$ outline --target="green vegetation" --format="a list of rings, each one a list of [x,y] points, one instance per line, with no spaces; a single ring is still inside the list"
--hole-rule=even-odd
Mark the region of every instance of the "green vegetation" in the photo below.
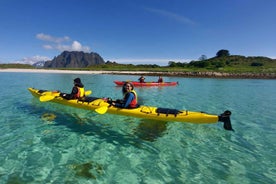
[[[0,68],[3,69],[13,68],[26,69],[34,69],[35,67],[28,64],[0,64]]]
[[[217,56],[213,58],[196,61],[192,61],[188,63],[184,63],[171,61],[169,62],[168,66],[148,65],[142,65],[122,64],[112,63],[110,62],[103,65],[96,65],[86,68],[92,70],[104,70],[111,71],[109,70],[118,71],[149,71],[158,72],[156,71],[165,72],[193,72],[197,71],[206,72],[212,72],[241,73],[246,73],[244,72],[253,73],[276,73],[276,60],[265,57],[251,57],[237,56],[231,55],[233,56]]]
[[[218,51],[215,57],[207,59],[208,58],[204,55],[201,56],[198,61],[191,61],[188,63],[184,63],[173,61],[169,61],[167,66],[161,66],[154,64],[142,65],[124,64],[120,64],[113,62],[108,61],[104,64],[94,65],[84,68],[59,68],[58,69],[71,70],[93,70],[116,71],[140,71],[163,72],[214,72],[237,73],[260,73],[258,74],[266,73],[264,74],[272,73],[276,73],[276,59],[272,59],[265,57],[257,56],[259,57],[248,57],[236,55],[230,55],[228,50],[222,50],[224,49]],[[0,68],[35,68],[35,67],[25,64],[0,64]],[[49,68],[50,69],[56,69],[58,68]]]
[[[192,61],[184,66],[183,67],[185,68],[194,69],[202,71],[212,71],[238,73],[242,73],[246,72],[253,73],[275,73],[276,71],[276,60],[271,59],[266,57],[249,57],[239,56],[231,55],[233,56],[228,56],[216,57],[209,59],[198,61]]]

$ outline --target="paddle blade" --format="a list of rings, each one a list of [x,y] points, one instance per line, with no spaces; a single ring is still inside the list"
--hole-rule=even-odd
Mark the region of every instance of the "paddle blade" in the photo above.
[[[89,91],[85,91],[85,96],[87,96],[91,94],[92,92],[90,89]]]
[[[100,107],[94,110],[98,113],[101,114],[105,114],[107,112],[108,108],[107,106],[104,106]]]
[[[55,96],[49,95],[42,95],[44,96],[40,96],[39,100],[42,102],[44,102],[52,100],[56,97]]]

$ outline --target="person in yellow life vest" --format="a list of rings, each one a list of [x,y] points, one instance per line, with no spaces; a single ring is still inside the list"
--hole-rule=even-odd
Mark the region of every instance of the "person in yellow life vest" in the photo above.
[[[132,83],[128,82],[127,82],[123,85],[122,90],[122,91],[124,98],[121,100],[117,100],[114,102],[112,102],[112,106],[113,105],[117,107],[126,108],[134,108],[138,107],[138,99],[137,94],[134,90],[134,87]]]
[[[84,97],[85,97],[85,92],[84,85],[82,83],[80,78],[75,78],[74,81],[74,85],[72,89],[71,94],[61,93],[61,96],[64,98],[68,100],[73,99],[80,99]]]

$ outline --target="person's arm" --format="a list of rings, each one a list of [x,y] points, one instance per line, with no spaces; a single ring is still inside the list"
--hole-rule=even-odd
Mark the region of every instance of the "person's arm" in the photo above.
[[[72,88],[71,95],[74,95],[78,93],[78,88],[75,86]]]
[[[134,94],[132,93],[128,93],[126,97],[126,101],[125,99],[124,103],[115,103],[117,102],[113,103],[114,106],[122,108],[127,108],[131,102],[134,98]]]
[[[123,105],[123,108],[127,108],[130,104],[131,102],[134,98],[134,94],[132,93],[128,93],[126,99],[125,103],[121,105]]]
[[[75,85],[72,89],[71,94],[67,94],[66,97],[66,99],[70,100],[68,99],[73,99],[75,94],[79,93],[78,92],[78,89]]]

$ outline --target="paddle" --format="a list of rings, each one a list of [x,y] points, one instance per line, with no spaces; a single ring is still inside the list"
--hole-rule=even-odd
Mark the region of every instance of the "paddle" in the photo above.
[[[47,101],[53,100],[56,96],[50,95],[42,95],[44,96],[40,96],[39,100],[42,102],[46,102]]]
[[[85,96],[89,96],[88,95],[92,94],[92,91],[90,90],[86,91],[85,92]]]
[[[44,102],[52,100],[57,96],[59,96],[60,93],[57,94],[59,95],[46,95],[40,96],[39,100],[42,102]],[[92,92],[90,89],[89,91],[85,91],[85,96],[87,96],[91,94]]]
[[[101,114],[105,114],[107,111],[109,106],[102,106],[94,110],[98,113]]]
[[[105,104],[95,109],[96,112],[100,114],[105,114],[110,106],[111,106],[111,105],[108,101],[109,105]],[[102,101],[103,103],[103,99],[98,99],[94,101],[93,100],[93,104],[97,104],[96,103],[100,104]]]

